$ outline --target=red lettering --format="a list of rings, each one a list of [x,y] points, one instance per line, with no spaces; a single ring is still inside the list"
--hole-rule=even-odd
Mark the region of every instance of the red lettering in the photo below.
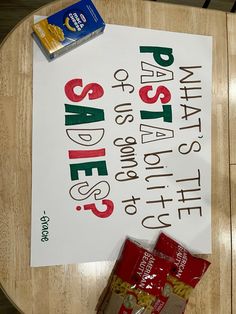
[[[150,104],[156,103],[159,97],[162,104],[165,104],[169,102],[171,98],[171,94],[169,90],[164,86],[159,86],[157,87],[155,95],[151,97],[148,96],[148,93],[153,90],[153,86],[149,85],[141,88],[140,87],[139,93],[140,97],[143,101],[144,102]]]
[[[79,102],[81,101],[88,95],[89,100],[97,99],[102,97],[104,93],[102,86],[96,83],[90,83],[85,86],[80,94],[75,93],[74,88],[80,86],[78,87],[83,87],[83,83],[82,79],[78,78],[74,79],[73,79],[67,82],[64,89],[66,95],[69,100],[75,102]]]
[[[105,149],[97,149],[95,150],[69,150],[69,159],[86,158],[96,157],[105,156]]]
[[[94,215],[100,218],[106,218],[110,216],[113,212],[114,208],[114,204],[111,200],[105,199],[103,201],[102,199],[102,204],[105,205],[106,209],[102,211],[99,210],[94,203],[84,205],[84,210],[91,210]],[[77,206],[76,209],[78,211],[80,211],[82,209],[81,206]]]

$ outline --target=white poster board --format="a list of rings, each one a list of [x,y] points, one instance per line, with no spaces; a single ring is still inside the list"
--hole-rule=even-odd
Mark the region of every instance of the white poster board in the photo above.
[[[104,34],[52,62],[48,61],[34,42],[33,79],[33,145],[32,168],[32,221],[31,266],[37,266],[107,260],[115,260],[125,237],[130,236],[142,241],[154,242],[160,231],[164,231],[185,245],[194,253],[210,253],[211,249],[211,111],[212,41],[211,37],[111,25],[107,25]]]

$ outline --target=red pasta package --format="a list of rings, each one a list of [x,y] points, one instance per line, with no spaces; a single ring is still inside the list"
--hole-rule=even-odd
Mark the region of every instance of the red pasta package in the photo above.
[[[176,314],[183,313],[186,303],[184,299],[174,294],[170,297],[168,288],[167,279],[174,265],[173,263],[167,259],[157,256],[130,240],[128,238],[125,242],[121,255],[115,267],[111,281],[107,289],[101,305],[100,305],[98,313],[109,314],[156,314],[160,313],[167,314]],[[166,306],[167,300],[171,299],[172,301]]]
[[[170,285],[169,290],[173,293],[183,298],[187,301],[191,292],[207,270],[210,264],[208,261],[194,256],[187,250],[181,245],[163,233],[161,233],[157,241],[154,249],[154,253],[156,256],[167,257],[174,262],[174,266],[171,270],[170,273],[167,277],[167,281]]]

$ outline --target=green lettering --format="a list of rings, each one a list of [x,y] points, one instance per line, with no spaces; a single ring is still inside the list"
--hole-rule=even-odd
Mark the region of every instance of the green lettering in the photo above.
[[[79,124],[90,123],[104,120],[104,110],[96,108],[90,107],[86,107],[77,105],[65,104],[65,112],[68,113],[75,113],[72,115],[65,115],[65,125],[75,125]]]
[[[76,164],[70,164],[70,169],[71,179],[72,181],[77,180],[79,180],[79,176],[78,171],[84,171],[86,176],[91,176],[93,175],[92,170],[93,168],[97,168],[98,172],[98,175],[106,175],[108,174],[107,170],[106,163],[105,161],[97,161],[95,162],[88,162]]]
[[[164,118],[162,119],[166,122],[172,122],[172,110],[171,105],[162,105],[163,112],[144,111],[140,111],[141,119],[149,119]]]
[[[163,47],[145,46],[140,46],[140,52],[143,53],[153,53],[153,57],[154,59],[157,63],[158,64],[165,67],[170,66],[174,61],[174,57],[172,53],[172,49],[170,48]],[[163,58],[163,56],[167,56],[169,58]]]

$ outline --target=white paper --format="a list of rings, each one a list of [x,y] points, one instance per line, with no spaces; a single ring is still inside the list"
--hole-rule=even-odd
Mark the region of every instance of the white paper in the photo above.
[[[106,25],[105,33],[50,63],[34,43],[33,78],[33,119],[32,220],[31,265],[38,266],[108,260],[115,260],[121,245],[127,236],[150,243],[155,242],[160,231],[165,232],[186,246],[194,253],[211,253],[211,113],[212,37],[112,25]],[[81,79],[81,87],[77,86],[70,93],[73,97],[66,95],[65,88],[72,79]],[[81,121],[79,114],[65,112],[71,109],[85,110],[87,114]],[[100,213],[108,210],[109,217],[103,218],[96,216],[95,206]],[[156,116],[164,110],[169,110],[169,114],[165,118]],[[88,149],[91,157],[81,157]],[[92,108],[92,115],[88,118],[88,107]],[[94,85],[90,83],[96,83],[98,94],[94,93]],[[89,118],[101,120],[88,123]],[[161,50],[157,47],[168,48],[158,55]],[[81,96],[79,101],[75,101],[76,94]],[[89,93],[95,98],[89,100]],[[71,116],[78,122],[73,122]]]

